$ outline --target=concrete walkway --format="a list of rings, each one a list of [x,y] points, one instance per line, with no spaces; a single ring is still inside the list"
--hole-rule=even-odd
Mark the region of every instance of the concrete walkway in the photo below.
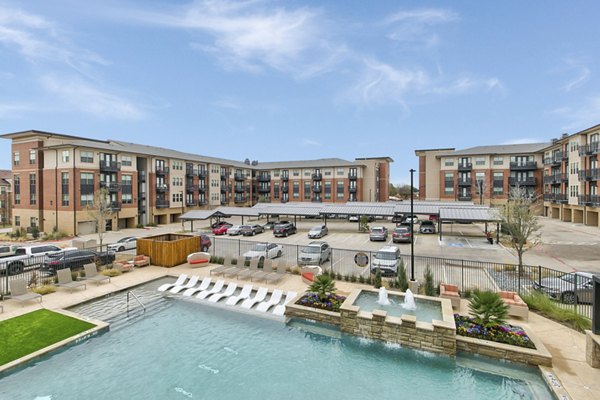
[[[540,338],[553,357],[554,372],[574,400],[598,400],[600,392],[600,369],[593,369],[585,362],[585,336],[559,324],[544,318],[534,313],[530,313],[529,321],[510,320],[510,322],[524,327]],[[208,276],[211,266],[202,268],[190,268],[186,263],[177,267],[170,269],[152,266],[141,268],[111,279],[111,283],[88,283],[86,290],[76,289],[71,293],[68,289],[58,288],[57,292],[44,296],[42,304],[32,301],[23,306],[16,301],[6,300],[1,303],[4,307],[4,313],[0,313],[0,321],[42,308],[51,309],[61,309],[70,307],[80,303],[100,297],[112,292],[119,291],[159,278],[169,276],[175,277],[182,273],[190,275]],[[299,292],[305,291],[307,287],[298,275],[287,275],[280,283],[274,285],[260,284],[271,289],[279,288],[285,291],[293,290]],[[349,294],[352,290],[362,287],[367,288],[372,286],[335,281],[339,294]],[[461,305],[461,314],[468,314],[468,302],[464,299]],[[239,280],[240,285],[247,284],[248,280]],[[225,278],[229,281],[237,281],[232,278]]]

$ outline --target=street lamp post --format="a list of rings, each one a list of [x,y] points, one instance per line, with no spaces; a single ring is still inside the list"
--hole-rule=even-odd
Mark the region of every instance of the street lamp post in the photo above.
[[[413,176],[415,171],[414,169],[410,169],[410,188],[411,192],[410,203],[410,218],[411,248],[411,278],[409,282],[409,289],[413,292],[418,293],[418,283],[415,279],[414,266],[414,180]]]

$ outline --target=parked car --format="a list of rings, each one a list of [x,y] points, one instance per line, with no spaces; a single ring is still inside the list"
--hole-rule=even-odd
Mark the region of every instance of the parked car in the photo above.
[[[211,228],[218,228],[224,225],[232,226],[232,224],[226,221],[222,220],[216,222],[211,225]]]
[[[291,223],[281,223],[274,226],[273,233],[275,237],[282,237],[280,236],[286,237],[291,234],[296,234],[297,230],[295,225]]]
[[[547,295],[564,303],[570,304],[583,303],[592,303],[593,289],[592,273],[578,271],[578,272],[564,274],[558,277],[553,277],[543,278],[539,281],[533,281],[533,288],[541,291],[547,294]],[[577,278],[577,284],[574,283]]]
[[[393,243],[410,243],[412,238],[411,231],[410,233],[410,228],[405,226],[401,226],[395,228],[392,235],[392,239]]]
[[[358,222],[359,220],[359,216],[357,215],[351,215],[348,217],[348,221],[353,222]]]
[[[22,273],[26,267],[30,267],[43,264],[46,260],[47,256],[65,251],[56,245],[32,245],[30,246],[21,246],[16,249],[14,255],[0,259],[0,274],[6,274],[13,275]]]
[[[301,249],[298,255],[298,265],[320,265],[329,260],[331,256],[331,248],[327,242],[321,241],[313,241],[306,246]]]
[[[319,225],[311,228],[308,233],[308,238],[312,239],[313,238],[321,238],[326,235],[328,234],[328,227],[325,225]]]
[[[272,259],[279,257],[283,254],[283,246],[275,243],[257,243],[251,250],[244,253],[243,256],[247,261],[254,259],[259,259],[259,261],[264,261],[265,258]]]
[[[420,225],[419,232],[423,234],[435,234],[436,232],[436,227],[434,221],[428,220],[424,220],[420,222]]]
[[[68,268],[72,269],[81,269],[85,264],[94,263],[102,265],[112,263],[115,259],[115,253],[110,251],[108,252],[98,252],[90,250],[71,250],[48,256],[48,259],[39,270],[50,275],[54,275],[57,270]]]
[[[229,228],[228,227],[227,234],[230,236],[236,236],[241,234],[241,231],[242,225],[234,225]]]
[[[385,227],[379,226],[381,227],[375,227],[371,228],[370,233],[370,241],[387,241],[388,237],[388,231],[386,227]]]
[[[396,275],[397,273],[398,266],[400,262],[400,249],[396,246],[383,246],[378,252],[374,254],[371,263],[371,273],[376,273],[378,268],[383,276],[390,275]]]
[[[205,234],[201,234],[200,236],[201,240],[200,248],[202,252],[207,252],[210,248],[212,244],[211,240],[209,236]]]
[[[119,252],[132,249],[136,249],[137,238],[135,237],[125,237],[115,242],[117,243],[109,244],[107,247],[109,251],[118,252]]]
[[[232,224],[226,223],[227,224],[223,224],[213,229],[213,231],[212,231],[214,235],[225,235],[227,232],[229,228],[233,226]]]
[[[392,218],[392,222],[397,224],[402,222],[404,217],[401,215],[394,215]]]
[[[417,216],[415,215],[405,215],[402,221],[410,223],[415,224],[419,223],[419,220]]]
[[[243,236],[253,236],[257,234],[265,232],[263,226],[262,226],[258,224],[253,224],[251,225],[243,225],[240,231]]]
[[[274,221],[270,221],[263,225],[263,229],[264,227],[266,231],[268,228],[269,230],[273,230],[276,225],[280,224],[291,223],[290,221],[281,221],[278,220]]]
[[[8,245],[0,245],[0,258],[11,256],[15,254],[15,252],[18,247],[17,245],[10,245],[6,244]]]

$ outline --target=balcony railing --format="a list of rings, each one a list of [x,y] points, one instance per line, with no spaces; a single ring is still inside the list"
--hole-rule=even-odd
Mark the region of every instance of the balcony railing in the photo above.
[[[548,194],[544,194],[543,197],[544,201],[547,201],[555,203],[567,203],[568,201],[568,197],[566,194],[558,193],[550,193]]]
[[[598,154],[600,150],[600,142],[593,142],[588,144],[580,146],[579,149],[579,155],[582,156],[588,156],[596,154]]]
[[[246,199],[245,195],[244,197],[235,197],[234,202],[237,203],[245,203],[247,199]]]
[[[157,184],[156,188],[156,192],[159,193],[163,193],[168,191],[169,190],[169,186],[166,184]]]
[[[312,191],[315,193],[321,193],[322,189],[323,188],[319,185],[313,185],[312,187]]]
[[[244,181],[245,179],[245,175],[242,173],[235,173],[234,175],[234,179],[237,181]]]
[[[228,175],[226,172],[221,172],[220,175],[220,179],[222,180],[226,180]]]
[[[189,177],[193,177],[197,175],[198,174],[198,170],[192,167],[186,167],[186,176]]]
[[[196,192],[196,188],[197,189],[195,185],[186,185],[186,192],[188,193],[192,193]]]
[[[221,186],[220,189],[220,193],[227,193],[227,191],[228,191],[226,186]]]
[[[100,160],[100,171],[103,172],[118,172],[121,168],[121,163],[114,161],[110,161]]]
[[[535,161],[519,161],[515,162],[510,162],[510,169],[513,170],[533,170],[537,169],[537,162]]]
[[[205,193],[206,191],[206,186],[201,185],[201,186],[198,187],[199,194],[200,193]]]
[[[200,206],[204,206],[208,204],[207,200],[199,200],[198,205]]]
[[[207,174],[206,170],[202,169],[198,170],[198,175],[199,179],[203,180],[204,179],[205,179]]]
[[[163,166],[157,166],[155,170],[157,176],[158,175],[164,175],[169,173],[169,167]]]
[[[568,180],[568,175],[564,173],[555,173],[557,174],[548,175],[543,177],[543,180],[544,184],[559,184],[563,182],[564,181]]]
[[[146,175],[145,171],[140,171],[138,174],[138,181],[141,183],[145,183],[146,181]]]
[[[593,206],[600,206],[600,195],[579,195],[578,197],[578,201],[580,205]]]
[[[470,179],[459,179],[458,182],[458,186],[465,186],[470,187],[472,184],[472,180]]]
[[[281,187],[282,194],[283,193],[288,193],[289,191],[289,186],[285,185]]]
[[[101,181],[100,184],[100,188],[106,189],[109,193],[117,193],[119,190],[119,185],[118,183],[114,183],[104,182]]]
[[[161,209],[168,208],[169,206],[169,201],[164,199],[156,199],[156,207],[157,209]]]
[[[472,170],[472,163],[459,163],[458,166],[458,171],[468,171]]]
[[[523,179],[521,179],[513,177],[509,177],[509,185],[512,186],[535,186],[536,184],[536,178],[534,177],[530,177]]]
[[[245,191],[245,187],[240,185],[235,185],[234,188],[235,193],[244,193]]]
[[[459,201],[471,201],[472,199],[472,195],[468,194],[469,195],[459,195],[458,198]]]
[[[357,174],[351,173],[348,174],[348,179],[352,181],[354,181],[358,179]]]
[[[192,207],[196,205],[196,202],[192,199],[186,199],[186,206],[188,207]]]
[[[270,193],[271,189],[270,186],[259,186],[258,188],[258,192],[261,193]]]
[[[221,205],[224,206],[228,204],[228,201],[226,199],[222,199],[220,202]]]
[[[287,175],[281,175],[280,179],[281,179],[282,182],[288,182],[289,180],[289,176]]]
[[[257,177],[257,181],[260,182],[269,182],[271,178],[270,179],[270,175],[266,174],[259,174]]]
[[[321,181],[322,179],[322,174],[320,173],[316,173],[312,174],[312,179],[315,181]]]
[[[109,209],[114,212],[122,210],[121,209],[121,202],[112,202],[110,203],[109,204]]]
[[[579,176],[579,180],[583,180],[594,181],[600,180],[600,168],[594,168],[590,169],[584,170],[579,170],[578,174]]]

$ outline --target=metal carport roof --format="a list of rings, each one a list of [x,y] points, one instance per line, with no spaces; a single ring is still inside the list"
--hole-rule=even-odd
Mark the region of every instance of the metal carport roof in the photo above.
[[[467,222],[498,222],[502,220],[497,209],[489,208],[485,207],[469,208],[442,207],[439,211],[439,220],[445,220]]]

